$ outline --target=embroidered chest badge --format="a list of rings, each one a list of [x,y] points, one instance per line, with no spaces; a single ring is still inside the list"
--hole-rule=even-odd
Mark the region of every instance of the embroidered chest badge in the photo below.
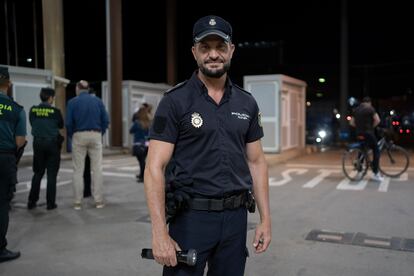
[[[200,128],[203,124],[203,120],[199,113],[194,112],[191,116],[191,124],[196,128]]]

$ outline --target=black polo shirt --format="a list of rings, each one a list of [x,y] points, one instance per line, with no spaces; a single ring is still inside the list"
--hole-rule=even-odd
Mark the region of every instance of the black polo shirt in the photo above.
[[[30,122],[32,127],[32,135],[37,138],[57,139],[59,133],[59,129],[62,129],[64,125],[63,118],[60,110],[52,106],[48,102],[44,102],[36,106],[32,106],[30,110],[29,117]]]
[[[23,107],[15,102],[3,92],[0,92],[0,152],[14,152],[16,149],[16,145],[15,136],[26,136],[26,115]]]
[[[233,192],[251,189],[252,185],[252,179],[246,159],[246,144],[256,141],[263,137],[263,130],[260,123],[259,108],[253,96],[248,92],[233,84],[228,77],[225,92],[220,103],[216,104],[208,94],[207,89],[197,76],[197,70],[188,81],[166,92],[157,109],[150,131],[149,139],[161,140],[175,145],[172,159],[175,165],[174,174],[176,180],[185,182],[192,181],[194,185],[185,187],[186,191],[196,196],[220,197]]]
[[[373,125],[374,120],[374,116],[376,112],[374,108],[373,107],[363,103],[361,103],[355,110],[353,116],[354,114],[354,119],[356,127],[356,133],[358,134],[371,133],[373,134],[375,129]]]

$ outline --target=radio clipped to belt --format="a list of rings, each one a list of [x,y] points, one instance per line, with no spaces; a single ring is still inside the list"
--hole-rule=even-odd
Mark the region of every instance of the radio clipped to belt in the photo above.
[[[167,224],[173,220],[180,212],[188,208],[191,200],[191,196],[182,189],[185,186],[192,186],[193,184],[192,180],[190,181],[185,181],[181,182],[177,181],[173,181],[169,183],[167,183],[166,187],[165,204],[166,220]]]
[[[251,213],[254,213],[256,209],[256,205],[255,200],[253,193],[249,190],[247,194],[246,206],[247,210]]]

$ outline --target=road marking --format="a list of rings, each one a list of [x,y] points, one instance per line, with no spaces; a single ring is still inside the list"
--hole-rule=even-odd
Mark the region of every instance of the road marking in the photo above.
[[[107,172],[103,171],[102,174],[105,176],[125,177],[126,178],[136,178],[136,175],[134,174],[123,173],[111,172]],[[60,171],[69,173],[73,173],[74,171],[73,169],[61,168]]]
[[[336,165],[318,164],[292,164],[290,163],[285,165],[288,167],[292,167],[307,168],[318,168],[318,169],[322,168],[339,169],[343,167],[340,165]]]
[[[396,181],[408,181],[408,173],[406,172],[402,174],[399,176],[400,177],[393,179]]]
[[[357,182],[351,182],[349,179],[345,178],[337,185],[336,189],[341,190],[355,190],[357,191],[365,189],[366,186],[368,182],[368,180],[361,180]]]
[[[309,168],[326,168],[337,169],[341,169],[342,167],[342,165],[340,164],[336,165],[322,164],[309,164],[293,163],[289,163],[285,165],[287,166],[285,167],[290,167]],[[384,167],[385,170],[396,170],[396,168],[388,167]],[[414,167],[410,167],[405,171],[414,171]],[[401,168],[402,170],[402,167]]]
[[[387,192],[388,190],[388,189],[390,182],[390,178],[388,177],[384,177],[384,179],[379,185],[378,191],[381,192]]]
[[[280,186],[284,185],[292,180],[292,177],[289,175],[292,173],[297,173],[295,174],[301,175],[307,172],[309,170],[307,169],[302,169],[296,168],[298,169],[288,169],[284,171],[281,174],[283,179],[276,181],[275,178],[270,178],[269,181],[269,185],[272,186]]]
[[[120,177],[131,178],[135,179],[136,177],[136,175],[134,174],[121,173],[111,172],[103,172],[103,175],[106,176],[111,176]]]
[[[319,184],[321,182],[327,177],[334,173],[338,173],[341,171],[338,169],[320,169],[319,172],[320,174],[315,177],[306,183],[301,187],[306,188],[313,188]]]
[[[21,182],[16,185],[16,190],[17,188],[16,194],[30,191],[31,187],[31,181],[24,181],[26,182]],[[73,182],[71,181],[73,180],[64,180],[66,181],[61,181],[56,183],[56,187],[66,185]],[[47,185],[47,179],[45,178],[41,180],[41,185],[40,189],[42,190],[46,189]]]
[[[132,171],[136,172],[139,171],[139,166],[124,166],[126,167],[117,168],[118,170],[125,171]]]

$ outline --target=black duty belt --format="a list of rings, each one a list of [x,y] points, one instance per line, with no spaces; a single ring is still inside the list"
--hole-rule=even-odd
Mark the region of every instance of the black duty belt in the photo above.
[[[189,205],[190,209],[204,211],[223,211],[226,209],[235,209],[246,206],[247,196],[245,191],[243,193],[223,198],[192,198]]]

